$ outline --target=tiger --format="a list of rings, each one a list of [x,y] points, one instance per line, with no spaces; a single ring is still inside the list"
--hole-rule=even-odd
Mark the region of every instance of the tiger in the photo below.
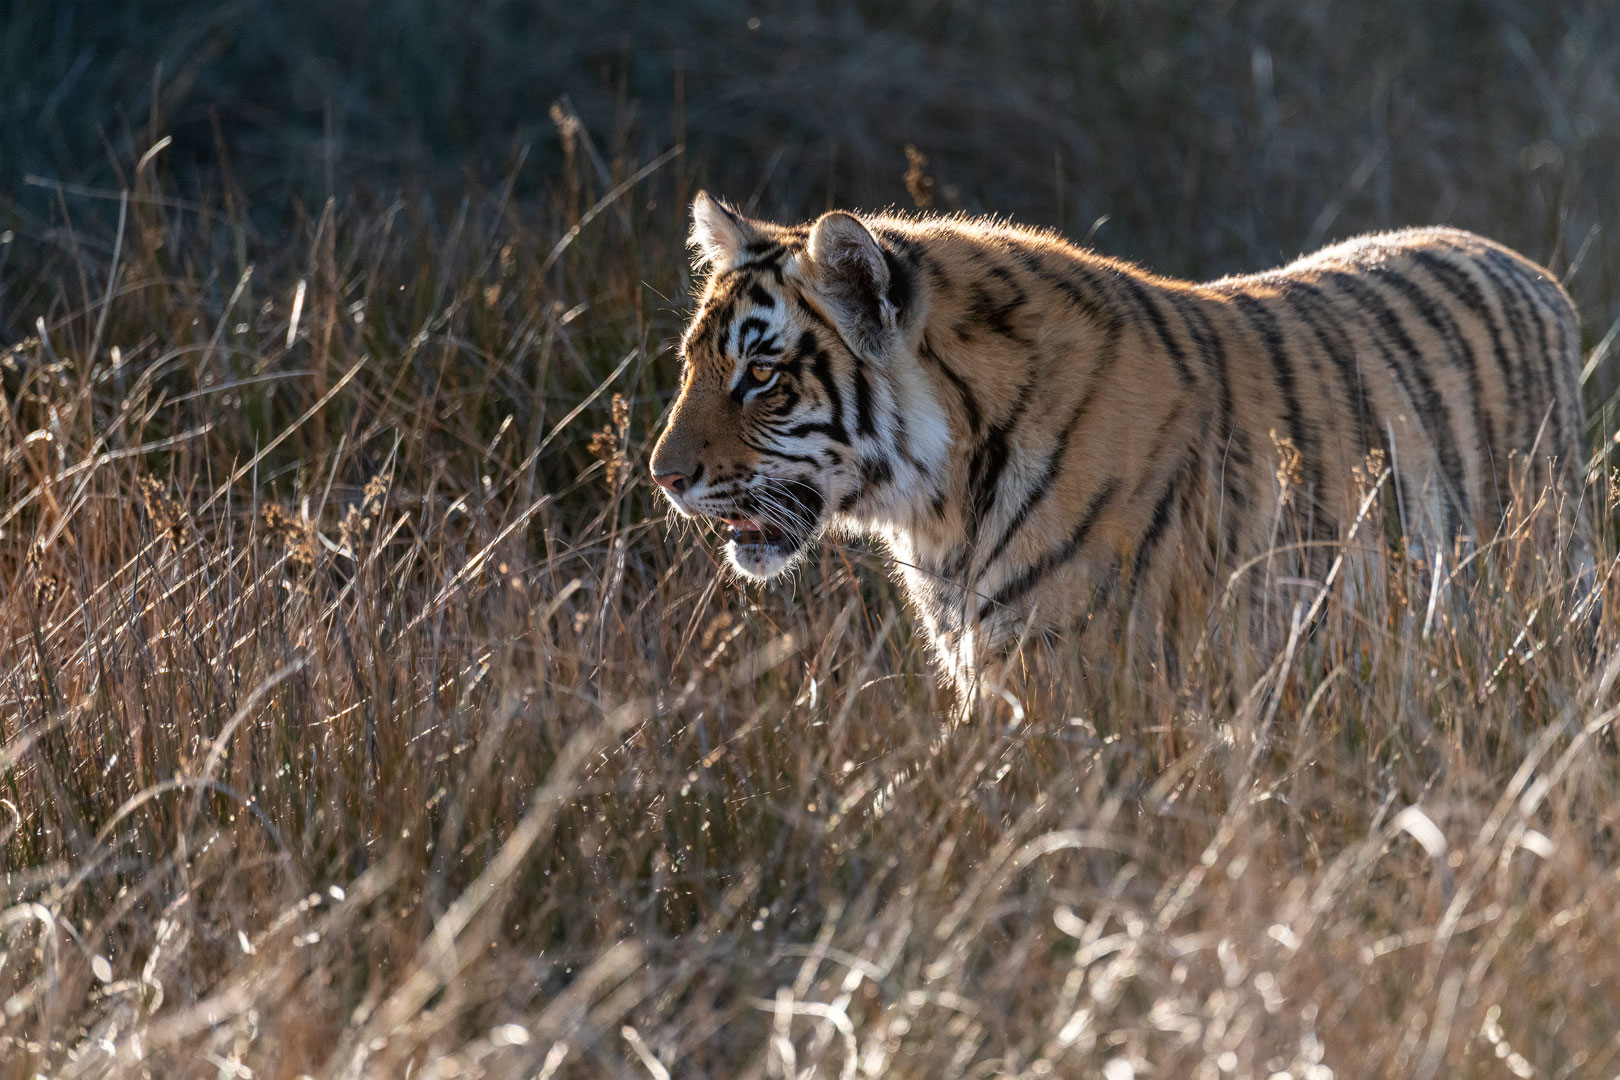
[[[1055,633],[1151,643],[1191,604],[1206,604],[1240,573],[1279,549],[1295,550],[1294,579],[1320,585],[1335,545],[1364,508],[1369,475],[1380,470],[1396,493],[1397,529],[1430,561],[1493,538],[1515,496],[1548,488],[1567,508],[1566,539],[1584,529],[1579,490],[1584,432],[1578,313],[1552,273],[1501,244],[1453,227],[1416,227],[1349,238],[1275,269],[1199,283],[1167,277],[1071,243],[1057,233],[990,218],[833,210],[804,225],[754,220],[704,192],[692,203],[691,245],[702,288],[680,345],[681,385],[649,461],[652,478],[678,514],[723,525],[728,563],[746,580],[787,573],[823,535],[873,538],[885,552],[944,677],[965,693],[1023,642]]]

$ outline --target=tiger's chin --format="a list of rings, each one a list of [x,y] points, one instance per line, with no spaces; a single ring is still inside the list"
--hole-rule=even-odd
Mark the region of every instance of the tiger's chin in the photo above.
[[[793,535],[782,533],[748,532],[732,528],[732,538],[726,544],[726,554],[733,567],[743,576],[751,580],[763,581],[786,573],[795,565],[813,543],[813,534]]]

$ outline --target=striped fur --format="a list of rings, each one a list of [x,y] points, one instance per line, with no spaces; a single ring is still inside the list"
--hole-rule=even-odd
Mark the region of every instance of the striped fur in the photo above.
[[[1368,459],[1389,464],[1407,542],[1444,558],[1458,540],[1490,539],[1520,484],[1574,493],[1583,434],[1577,313],[1550,273],[1504,247],[1459,229],[1425,228],[1355,238],[1268,272],[1198,284],[1165,278],[1073,246],[1054,234],[983,220],[830,214],[805,227],[750,221],[702,194],[695,205],[693,241],[710,272],[684,343],[684,385],[653,456],[653,472],[689,481],[670,497],[680,512],[743,522],[729,555],[746,576],[779,574],[825,529],[881,539],[944,666],[961,686],[1026,635],[1067,627],[1086,637],[1091,612],[1112,611],[1149,642],[1171,614],[1207,603],[1234,570],[1279,547],[1295,552],[1293,574],[1317,581],[1362,499]]]

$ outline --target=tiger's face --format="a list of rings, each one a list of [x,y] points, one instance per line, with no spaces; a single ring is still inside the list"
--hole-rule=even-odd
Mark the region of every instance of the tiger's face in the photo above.
[[[730,527],[726,552],[732,564],[747,577],[766,578],[787,570],[824,529],[827,507],[837,505],[852,485],[832,434],[833,406],[815,371],[834,362],[828,344],[792,310],[791,288],[755,266],[720,274],[685,338],[681,394],[652,457],[652,473],[677,511],[688,517],[709,517]]]
[[[714,519],[729,528],[725,554],[747,578],[765,579],[787,571],[823,532],[833,514],[854,508],[863,496],[859,444],[870,435],[869,400],[860,401],[860,418],[851,394],[873,395],[871,376],[860,372],[860,389],[851,386],[851,372],[860,364],[878,368],[895,343],[895,311],[886,296],[887,266],[873,237],[849,214],[830,214],[808,229],[784,229],[746,220],[701,193],[694,206],[693,244],[712,268],[701,304],[684,337],[682,383],[674,409],[652,455],[651,474],[682,516]]]

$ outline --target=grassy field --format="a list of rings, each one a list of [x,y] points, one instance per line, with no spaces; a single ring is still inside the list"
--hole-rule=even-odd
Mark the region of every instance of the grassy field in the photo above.
[[[1479,573],[1439,603],[1397,564],[1356,611],[1330,606],[1316,631],[1258,666],[1208,658],[1174,692],[1126,683],[1029,707],[996,700],[958,723],[874,554],[829,544],[790,582],[746,590],[725,579],[708,531],[669,521],[644,472],[676,375],[670,348],[690,307],[684,208],[703,184],[760,213],[803,218],[831,205],[909,205],[927,177],[935,209],[1010,213],[1187,277],[1260,267],[1357,230],[1429,221],[1469,226],[1517,246],[1563,276],[1584,314],[1593,450],[1612,443],[1620,314],[1620,10],[1605,2],[1378,5],[1177,2],[983,6],[938,0],[780,5],[388,4],[18,3],[0,11],[0,1077],[1291,1077],[1612,1077],[1620,1072],[1620,604],[1608,462],[1599,451],[1591,489],[1608,601],[1594,656],[1559,631],[1558,581],[1512,587]]]

